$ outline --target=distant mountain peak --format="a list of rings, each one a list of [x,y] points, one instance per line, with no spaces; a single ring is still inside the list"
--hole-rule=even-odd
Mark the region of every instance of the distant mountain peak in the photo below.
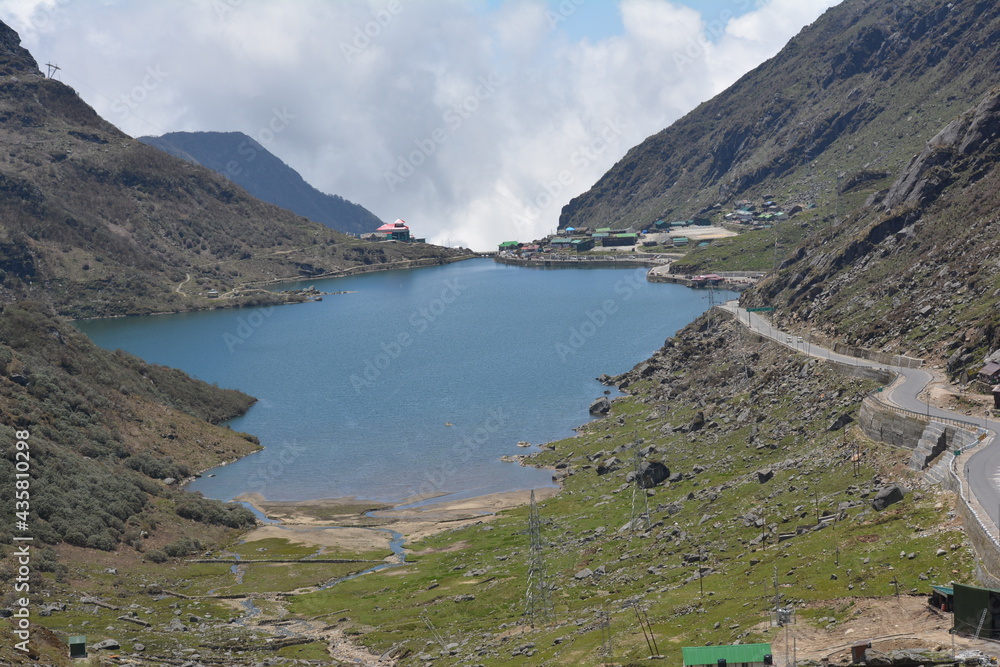
[[[171,132],[158,137],[139,137],[140,141],[177,157],[202,165],[224,176],[257,198],[289,210],[339,231],[350,233],[369,233],[382,225],[383,221],[363,207],[336,195],[325,194],[306,182],[297,172],[271,153],[258,141],[240,131],[200,131],[196,132]]]

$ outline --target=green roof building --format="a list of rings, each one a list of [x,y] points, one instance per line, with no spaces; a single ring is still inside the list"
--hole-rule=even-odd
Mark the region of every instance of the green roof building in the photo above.
[[[69,657],[74,658],[87,658],[86,643],[86,636],[80,635],[75,636],[70,636],[67,641],[69,649]]]
[[[954,630],[957,634],[965,636],[976,636],[980,638],[993,640],[1000,639],[1000,591],[962,584],[954,583],[952,587],[953,591],[954,615]]]
[[[703,666],[720,667],[724,665],[728,667],[762,667],[773,664],[773,656],[769,642],[764,644],[745,644],[712,646],[682,647],[683,667],[696,667]]]

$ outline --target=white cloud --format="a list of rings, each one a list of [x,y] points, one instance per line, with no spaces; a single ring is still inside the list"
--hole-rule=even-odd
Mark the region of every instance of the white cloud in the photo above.
[[[402,217],[429,240],[487,248],[502,240],[536,238],[555,229],[561,206],[593,184],[627,150],[721,90],[764,59],[837,0],[773,0],[736,19],[720,16],[704,17],[678,1],[624,0],[620,6],[625,33],[598,40],[570,41],[560,29],[575,18],[537,0],[513,0],[491,13],[467,1],[363,0],[279,2],[263,0],[197,0],[189,2],[50,0],[0,0],[0,16],[14,27],[39,61],[61,64],[61,79],[73,87],[106,118],[133,136],[179,130],[240,130],[255,137],[319,188],[363,204],[385,220]]]

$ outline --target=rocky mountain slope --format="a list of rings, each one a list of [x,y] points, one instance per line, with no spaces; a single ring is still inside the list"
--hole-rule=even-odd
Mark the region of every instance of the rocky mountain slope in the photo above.
[[[917,357],[948,358],[948,372],[963,379],[974,375],[987,355],[1000,345],[1000,314],[995,307],[1000,290],[1000,251],[998,210],[1000,193],[1000,89],[994,89],[934,135],[887,190],[874,194],[840,224],[823,229],[783,263],[778,273],[762,283],[747,300],[778,306],[783,320],[801,328],[816,327],[827,335],[864,347],[903,352]]]
[[[463,253],[459,251],[421,244],[361,242],[248,195],[243,189],[208,169],[183,161],[128,137],[102,119],[66,85],[43,76],[10,27],[0,26],[0,140],[7,149],[0,161],[0,276],[8,300],[26,292],[33,298],[50,300],[61,312],[75,316],[115,315],[179,310],[206,305],[203,295],[212,288],[223,294],[261,282],[329,274],[351,268],[417,260],[446,261]]]
[[[137,138],[142,142],[175,156],[209,168],[239,185],[256,198],[281,207],[342,232],[356,234],[372,232],[383,223],[378,217],[363,207],[336,195],[325,194],[306,182],[300,174],[283,162],[252,138],[240,132],[171,132],[158,137],[147,136]]]
[[[987,0],[952,2],[945,0],[844,0],[795,37],[776,56],[740,79],[733,86],[634,148],[591,188],[564,207],[559,227],[625,225],[640,228],[659,218],[685,218],[723,204],[773,193],[783,201],[828,204],[832,214],[839,196],[844,209],[891,183],[893,178],[941,127],[984,96],[993,84],[1000,51],[1000,6]]]

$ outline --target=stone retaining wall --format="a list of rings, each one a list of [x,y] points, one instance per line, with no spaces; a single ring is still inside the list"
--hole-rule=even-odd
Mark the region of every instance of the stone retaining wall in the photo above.
[[[893,366],[903,366],[911,368],[920,368],[923,364],[923,360],[902,355],[898,355],[874,351],[849,345],[838,341],[834,341],[832,347],[833,351],[844,355],[867,359],[882,364]]]
[[[956,510],[963,523],[963,527],[968,538],[972,544],[976,555],[976,578],[981,585],[991,588],[1000,588],[1000,576],[993,573],[1000,573],[1000,547],[995,538],[988,534],[979,519],[975,515],[963,497],[962,502],[956,503]],[[953,485],[958,483],[952,478]]]
[[[866,397],[860,407],[858,420],[861,430],[871,439],[910,449],[915,448],[926,426],[926,421],[908,415],[897,413],[878,403],[870,397]]]
[[[863,366],[848,364],[831,360],[824,360],[826,364],[842,375],[850,377],[856,377],[875,381],[884,384],[888,384],[892,382],[895,374],[884,370]]]

